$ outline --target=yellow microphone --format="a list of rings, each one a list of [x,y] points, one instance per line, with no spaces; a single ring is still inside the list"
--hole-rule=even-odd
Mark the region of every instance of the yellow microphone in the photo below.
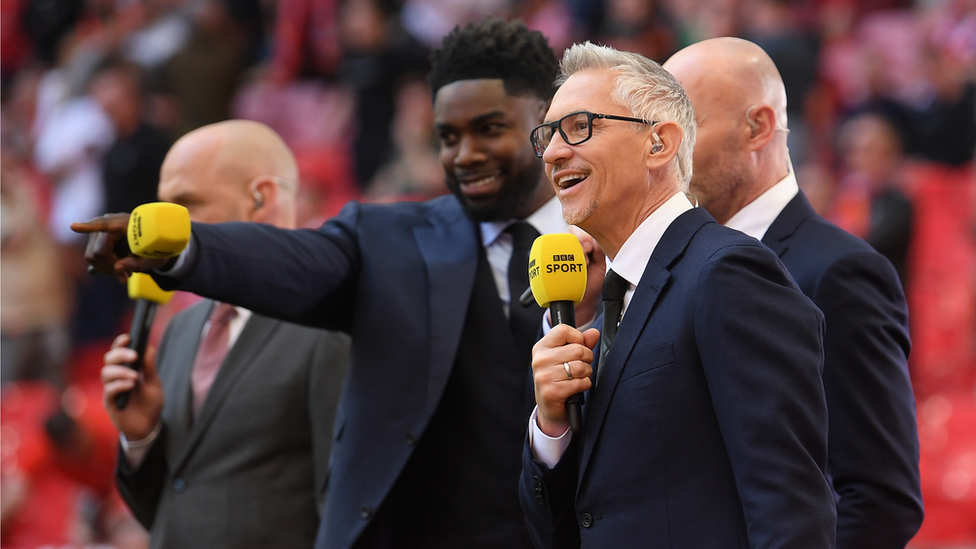
[[[183,251],[189,242],[191,227],[189,212],[185,207],[177,204],[161,202],[142,204],[135,208],[130,216],[127,231],[128,244],[132,253],[140,257],[153,258],[167,258],[177,255]]]
[[[136,361],[127,365],[135,370],[140,371],[143,365],[145,351],[156,310],[158,304],[167,304],[172,297],[173,292],[162,290],[155,282],[150,275],[143,273],[133,273],[128,280],[128,297],[136,301],[136,306],[130,328],[130,339],[129,348],[135,350],[138,354]],[[121,410],[125,408],[131,394],[127,391],[117,395],[115,403],[117,409]]]
[[[582,300],[585,292],[587,279],[585,254],[577,237],[567,233],[541,235],[534,242],[529,254],[529,280],[531,292],[540,307],[549,307],[552,325],[566,324],[576,328],[575,313],[575,305]],[[569,424],[574,433],[580,432],[582,421],[581,407],[584,401],[583,393],[578,393],[568,398],[565,403]]]

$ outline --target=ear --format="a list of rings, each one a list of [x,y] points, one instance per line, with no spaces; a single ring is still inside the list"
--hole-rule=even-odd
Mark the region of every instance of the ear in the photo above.
[[[766,146],[772,138],[777,127],[775,111],[768,105],[751,106],[746,112],[746,122],[750,128],[749,143],[749,147],[750,151],[759,150]]]
[[[683,138],[682,128],[675,122],[671,121],[664,121],[656,124],[648,134],[645,144],[646,167],[651,170],[657,170],[668,164],[676,155]]]
[[[257,222],[270,223],[277,203],[279,190],[278,186],[270,176],[260,176],[252,181],[250,187],[249,192],[253,198],[253,208],[249,214],[248,221]]]

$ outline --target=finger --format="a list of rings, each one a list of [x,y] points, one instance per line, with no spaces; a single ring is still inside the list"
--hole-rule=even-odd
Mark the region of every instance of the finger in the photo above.
[[[82,234],[86,234],[108,230],[109,228],[109,222],[103,217],[98,217],[86,222],[74,222],[70,224],[70,229],[74,232]]]
[[[85,256],[85,260],[94,267],[97,272],[104,273],[113,273],[115,263],[118,259],[114,252],[114,246],[116,241],[110,233],[102,232],[97,232],[89,235],[88,241],[86,245]]]
[[[124,347],[118,347],[107,352],[104,357],[104,365],[115,365],[124,366],[135,362],[138,358],[138,353],[134,350]]]
[[[115,401],[118,395],[124,392],[135,390],[139,380],[119,377],[107,383],[103,384],[103,401],[107,409],[115,408]]]
[[[542,348],[554,348],[572,344],[582,344],[584,340],[582,334],[575,328],[565,324],[558,324],[551,329],[536,345]]]
[[[119,348],[120,347],[124,347],[128,345],[130,336],[124,333],[118,335],[113,341],[112,346],[111,344],[111,349]]]
[[[592,373],[592,368],[591,364],[583,361],[568,361],[563,364],[563,373],[569,372],[568,377],[563,379],[566,381],[570,381],[577,379],[588,378]],[[564,380],[555,380],[559,382]]]
[[[101,380],[103,385],[122,379],[133,381],[137,380],[139,376],[138,372],[126,366],[118,365],[111,365],[103,366],[100,371]]]

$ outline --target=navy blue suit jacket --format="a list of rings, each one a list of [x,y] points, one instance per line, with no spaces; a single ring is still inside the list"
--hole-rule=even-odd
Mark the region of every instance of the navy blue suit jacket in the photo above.
[[[802,192],[785,207],[761,240],[779,256],[803,292],[820,308],[826,318],[824,382],[829,412],[829,440],[828,469],[838,500],[837,548],[851,549],[903,549],[919,528],[923,517],[919,472],[919,450],[914,399],[907,363],[910,348],[907,305],[899,278],[891,263],[862,240],[846,232],[817,215]]]
[[[192,226],[199,252],[192,274],[181,284],[159,278],[161,284],[247,307],[257,313],[314,326],[345,331],[353,335],[350,366],[337,415],[327,489],[317,547],[336,549],[349,548],[364,530],[397,479],[437,407],[455,360],[476,273],[479,245],[478,230],[452,195],[426,202],[382,205],[349,203],[337,217],[315,230],[288,231],[251,223]],[[249,274],[245,277],[233,275],[241,270]]]
[[[650,258],[593,389],[586,396],[583,437],[576,437],[553,470],[533,459],[526,444],[520,494],[534,540],[538,547],[688,548],[833,548],[836,513],[833,495],[824,473],[827,456],[827,410],[821,378],[823,317],[810,300],[801,294],[778,259],[757,240],[719,225],[699,207],[682,214],[669,227]]]

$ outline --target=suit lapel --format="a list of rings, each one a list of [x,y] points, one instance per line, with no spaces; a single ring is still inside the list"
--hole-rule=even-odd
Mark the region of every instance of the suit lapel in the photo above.
[[[590,392],[586,415],[586,434],[582,453],[580,472],[585,472],[601,430],[617,384],[622,374],[624,366],[653,312],[655,305],[670,279],[670,268],[681,256],[695,233],[705,224],[714,221],[702,208],[695,208],[679,216],[668,228],[649,259],[641,279],[629,304],[612,345],[605,358],[605,362],[599,365],[601,372],[598,386]]]
[[[427,393],[428,397],[427,410],[435,409],[448,378],[456,355],[473,286],[478,262],[478,232],[474,224],[465,215],[459,204],[453,199],[441,201],[437,208],[432,208],[430,224],[414,228],[414,236],[427,268],[428,299],[430,328],[430,360]]]
[[[280,322],[263,316],[252,314],[225,358],[210,389],[197,417],[193,422],[184,451],[180,455],[172,470],[178,472],[191,455],[206,433],[223,404],[232,392],[234,387],[253,363],[260,350],[267,345],[267,341],[280,325]]]
[[[191,375],[203,328],[214,306],[214,301],[205,300],[187,310],[185,317],[178,317],[178,325],[174,324],[173,329],[179,330],[172,335],[173,344],[167,345],[167,351],[174,353],[166,358],[165,367],[170,371],[159,374],[164,381],[164,394],[166,399],[172,401],[171,405],[166,406],[165,419],[168,431],[167,460],[172,464],[177,462],[183,454],[190,434],[191,416]],[[183,342],[194,342],[183,346]]]
[[[789,239],[804,221],[816,213],[802,191],[800,191],[787,205],[776,218],[764,235],[761,241],[781,258],[789,247]]]

